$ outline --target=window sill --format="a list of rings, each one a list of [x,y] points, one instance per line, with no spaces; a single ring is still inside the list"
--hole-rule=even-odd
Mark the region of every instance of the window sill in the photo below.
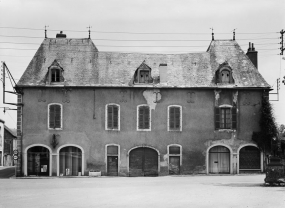
[[[48,128],[48,130],[54,130],[58,131],[59,130],[64,130],[61,128]]]
[[[120,129],[104,129],[107,131],[120,131]]]
[[[182,132],[182,130],[181,129],[175,130],[168,129],[168,132]]]
[[[225,132],[236,132],[236,129],[218,129],[214,131]]]
[[[137,131],[151,131],[151,129],[137,129]]]

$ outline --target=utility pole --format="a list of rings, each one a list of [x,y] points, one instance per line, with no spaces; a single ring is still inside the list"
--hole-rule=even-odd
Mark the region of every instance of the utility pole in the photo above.
[[[284,47],[284,38],[283,37],[285,32],[283,28],[280,32],[281,35],[280,40],[281,38],[280,46],[281,44],[280,51],[281,51],[280,55],[283,55]]]

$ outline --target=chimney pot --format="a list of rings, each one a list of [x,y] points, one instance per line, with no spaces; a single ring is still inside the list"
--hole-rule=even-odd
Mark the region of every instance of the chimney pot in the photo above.
[[[259,52],[255,51],[254,44],[249,42],[249,48],[246,54],[256,68],[258,68],[258,53]]]
[[[56,34],[56,38],[66,38],[66,34],[63,34],[63,31],[60,31],[60,33]]]

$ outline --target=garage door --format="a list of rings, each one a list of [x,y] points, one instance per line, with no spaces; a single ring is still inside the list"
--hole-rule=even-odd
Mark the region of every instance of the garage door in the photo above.
[[[239,153],[239,166],[240,170],[260,170],[261,168],[260,155],[260,151],[257,147],[251,146],[246,146],[241,149]]]
[[[129,159],[129,175],[132,176],[157,176],[158,174],[158,153],[154,150],[150,148],[144,147],[134,149],[130,152]]]

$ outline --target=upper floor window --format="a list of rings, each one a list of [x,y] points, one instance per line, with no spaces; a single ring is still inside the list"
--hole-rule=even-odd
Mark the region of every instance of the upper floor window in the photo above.
[[[139,84],[148,83],[152,83],[153,81],[152,77],[151,76],[151,68],[143,62],[137,69],[134,76],[134,83],[141,83]]]
[[[150,107],[147,105],[141,105],[137,107],[137,130],[142,131],[150,131],[151,129],[151,114]]]
[[[57,129],[62,129],[62,105],[60,104],[49,104],[48,107],[48,128],[50,129],[54,129],[59,130]]]
[[[56,83],[63,82],[64,80],[63,75],[63,71],[64,71],[60,64],[57,60],[53,60],[55,61],[49,66],[51,67],[48,67],[49,71],[48,72],[49,83],[51,84],[51,83],[55,84]]]
[[[120,106],[116,104],[107,104],[106,107],[106,130],[120,130]]]
[[[215,129],[236,129],[237,127],[237,108],[232,106],[224,105],[225,106],[216,107],[215,112]]]
[[[174,106],[168,106],[168,131],[182,131],[182,107],[180,106],[176,106],[176,105]]]
[[[223,84],[233,84],[234,82],[234,80],[232,76],[232,70],[228,64],[227,63],[223,63],[225,64],[222,64],[216,72],[216,83]]]
[[[60,69],[54,68],[52,69],[51,70],[51,82],[60,82]]]

